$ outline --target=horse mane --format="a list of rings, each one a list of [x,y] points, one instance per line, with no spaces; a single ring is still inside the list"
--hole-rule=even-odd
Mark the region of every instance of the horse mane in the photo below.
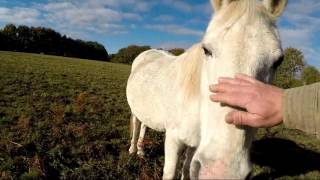
[[[179,57],[180,58],[179,62],[180,62],[178,75],[178,79],[179,87],[182,89],[184,98],[189,98],[193,97],[198,94],[199,94],[200,90],[200,79],[201,75],[202,63],[204,59],[204,52],[201,46],[201,44],[196,44],[186,51],[187,52]]]

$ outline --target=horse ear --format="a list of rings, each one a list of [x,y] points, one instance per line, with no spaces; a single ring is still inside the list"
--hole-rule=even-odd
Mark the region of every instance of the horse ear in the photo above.
[[[287,0],[263,0],[263,4],[268,11],[273,15],[276,17],[279,17],[281,15],[285,8],[287,4]]]
[[[223,7],[227,5],[231,2],[235,0],[210,0],[212,5],[215,12],[217,12]]]
[[[222,5],[222,1],[224,0],[211,0],[211,4],[214,10],[214,12],[217,12],[221,9]]]

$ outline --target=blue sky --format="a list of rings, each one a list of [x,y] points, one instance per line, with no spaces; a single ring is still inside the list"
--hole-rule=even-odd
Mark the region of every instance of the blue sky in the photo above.
[[[22,24],[30,26],[43,26],[52,28],[63,34],[75,38],[97,41],[103,44],[110,53],[115,53],[121,48],[131,44],[144,45],[149,45],[155,48],[161,48],[168,49],[176,47],[187,48],[191,45],[200,41],[212,14],[212,10],[209,0],[67,0],[63,1],[59,0],[0,0],[0,25],[1,29],[6,23]],[[284,47],[293,47],[301,49],[305,56],[307,63],[320,68],[320,0],[289,0],[288,6],[285,12],[278,22],[279,30]]]

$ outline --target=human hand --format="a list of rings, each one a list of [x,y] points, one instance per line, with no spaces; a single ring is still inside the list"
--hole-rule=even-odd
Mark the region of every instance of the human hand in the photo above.
[[[227,104],[233,106],[239,107],[247,111],[235,110],[232,111],[226,115],[226,122],[230,124],[239,125],[245,125],[253,127],[271,127],[277,125],[281,123],[283,118],[282,111],[282,102],[284,90],[270,85],[265,84],[246,75],[241,74],[237,74],[234,78],[220,78],[218,84],[210,86],[210,91],[214,93],[209,98],[214,102],[218,102]]]

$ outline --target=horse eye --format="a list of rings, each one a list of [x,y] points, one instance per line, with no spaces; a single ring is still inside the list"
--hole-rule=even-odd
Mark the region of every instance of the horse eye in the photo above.
[[[284,60],[284,56],[283,55],[279,57],[278,60],[276,60],[272,66],[272,69],[276,70],[282,63]]]
[[[206,56],[212,56],[212,51],[207,48],[207,47],[203,45],[202,47]]]

